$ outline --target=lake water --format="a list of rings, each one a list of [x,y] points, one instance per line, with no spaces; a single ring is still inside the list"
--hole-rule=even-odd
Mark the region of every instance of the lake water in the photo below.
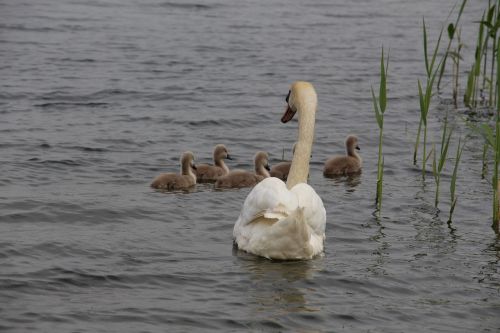
[[[453,160],[449,161],[444,171],[440,211],[434,208],[434,182],[430,173],[423,182],[420,170],[412,164],[413,145],[419,120],[417,78],[424,79],[421,21],[424,15],[433,42],[455,1],[366,0],[248,1],[69,0],[1,0],[0,13],[0,330],[11,332],[283,332],[498,332],[500,328],[500,243],[491,228],[491,185],[481,178],[482,139],[472,134],[464,151],[457,186],[458,202],[452,225],[448,227],[449,183]],[[272,164],[290,157],[298,123],[280,124],[290,83],[298,79],[312,81],[320,98],[309,182],[322,198],[328,215],[324,256],[305,262],[273,262],[233,250],[232,229],[249,189],[214,191],[210,184],[199,185],[190,193],[161,193],[148,188],[152,179],[161,172],[177,171],[180,152],[192,149],[198,163],[210,161],[214,144],[224,143],[235,158],[228,167],[251,169],[253,153],[261,149],[269,152]],[[385,128],[385,176],[383,208],[379,219],[374,216],[378,130],[372,110],[370,86],[378,87],[381,45],[390,50],[389,97]],[[321,173],[324,160],[343,151],[344,137],[357,133],[364,163],[361,176],[326,180]],[[441,123],[447,110],[456,129],[450,155],[454,155],[457,139],[469,134],[464,109],[454,110],[449,103],[451,87],[447,78],[440,97],[431,107],[429,142],[438,142]],[[464,69],[469,69],[474,51],[478,20],[488,1],[470,1],[463,15]]]

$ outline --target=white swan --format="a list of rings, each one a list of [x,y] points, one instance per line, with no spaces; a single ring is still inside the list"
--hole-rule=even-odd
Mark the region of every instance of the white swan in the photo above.
[[[314,136],[315,115],[317,104],[317,97],[313,86],[307,82],[298,81],[293,83],[286,99],[287,109],[281,120],[285,122],[291,120],[297,111],[299,115],[299,128],[298,139],[286,185],[282,180],[274,177],[266,178],[254,187],[247,197],[233,231],[234,240],[239,249],[261,256],[272,259],[310,259],[322,253],[325,236],[326,213],[321,199],[307,182],[309,170],[309,164]]]

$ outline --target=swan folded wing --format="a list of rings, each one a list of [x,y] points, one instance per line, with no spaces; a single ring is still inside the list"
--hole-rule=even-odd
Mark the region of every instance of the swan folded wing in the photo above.
[[[246,224],[246,225],[257,224],[261,224],[268,225],[268,226],[272,225],[278,221],[280,220],[277,218],[271,218],[264,216],[264,212],[263,214],[259,214]]]
[[[263,213],[264,217],[271,219],[279,219],[277,220],[283,219],[289,216],[289,212],[291,212],[285,206],[280,203],[275,207],[271,209],[268,209]]]
[[[242,208],[239,220],[242,226],[247,224],[261,216],[268,218],[283,218],[288,212],[296,210],[297,205],[297,200],[293,194],[287,189],[285,183],[279,179],[273,177],[269,177],[257,184],[249,194],[246,199]]]
[[[280,204],[278,206],[272,209],[268,209],[260,212],[253,216],[249,222],[246,225],[261,223],[271,225],[289,216],[289,214],[286,209],[287,208]]]

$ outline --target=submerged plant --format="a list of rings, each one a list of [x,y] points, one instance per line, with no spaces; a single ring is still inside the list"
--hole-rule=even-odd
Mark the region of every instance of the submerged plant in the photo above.
[[[384,115],[387,104],[387,93],[386,84],[389,61],[389,54],[387,57],[386,61],[384,55],[384,50],[382,47],[382,51],[380,65],[380,75],[379,98],[376,97],[372,86],[371,90],[376,120],[379,128],[379,147],[378,152],[377,175],[377,181],[376,204],[377,209],[380,213],[382,202],[383,175],[384,161],[382,152],[383,140]]]

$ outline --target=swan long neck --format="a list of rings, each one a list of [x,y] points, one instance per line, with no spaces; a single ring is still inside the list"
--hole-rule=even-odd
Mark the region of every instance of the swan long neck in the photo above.
[[[355,147],[353,146],[346,146],[346,154],[349,156],[355,157],[355,159],[358,155],[355,150]]]
[[[349,153],[348,154],[348,155],[353,157],[359,160],[361,160],[361,158],[359,154],[355,151],[354,150]]]
[[[196,175],[195,175],[191,166],[191,161],[189,160],[183,160],[183,162],[181,166],[181,174],[189,176],[196,181]]]
[[[190,164],[190,163],[185,166],[186,165],[183,165],[182,170],[182,174],[191,177],[196,183],[196,176]]]
[[[229,169],[225,163],[223,158],[214,158],[214,164],[219,167],[223,169],[224,169],[226,174],[229,173]]]
[[[315,118],[316,108],[316,101],[307,103],[304,103],[297,108],[299,128],[298,131],[298,139],[295,148],[290,170],[286,184],[287,188],[290,189],[298,183],[307,183],[307,179],[309,174],[309,165],[314,137]]]
[[[348,146],[347,145],[346,150],[347,155],[355,158],[359,161],[361,162],[362,160],[360,155],[356,152],[355,147],[356,146]]]
[[[181,167],[181,174],[184,175],[189,175],[193,173],[191,169],[190,161],[183,161]]]
[[[360,155],[356,152],[354,152],[354,156],[359,162],[361,164],[363,160],[362,159]]]
[[[256,174],[267,178],[271,176],[267,169],[262,165],[260,165],[255,168],[255,170]]]

